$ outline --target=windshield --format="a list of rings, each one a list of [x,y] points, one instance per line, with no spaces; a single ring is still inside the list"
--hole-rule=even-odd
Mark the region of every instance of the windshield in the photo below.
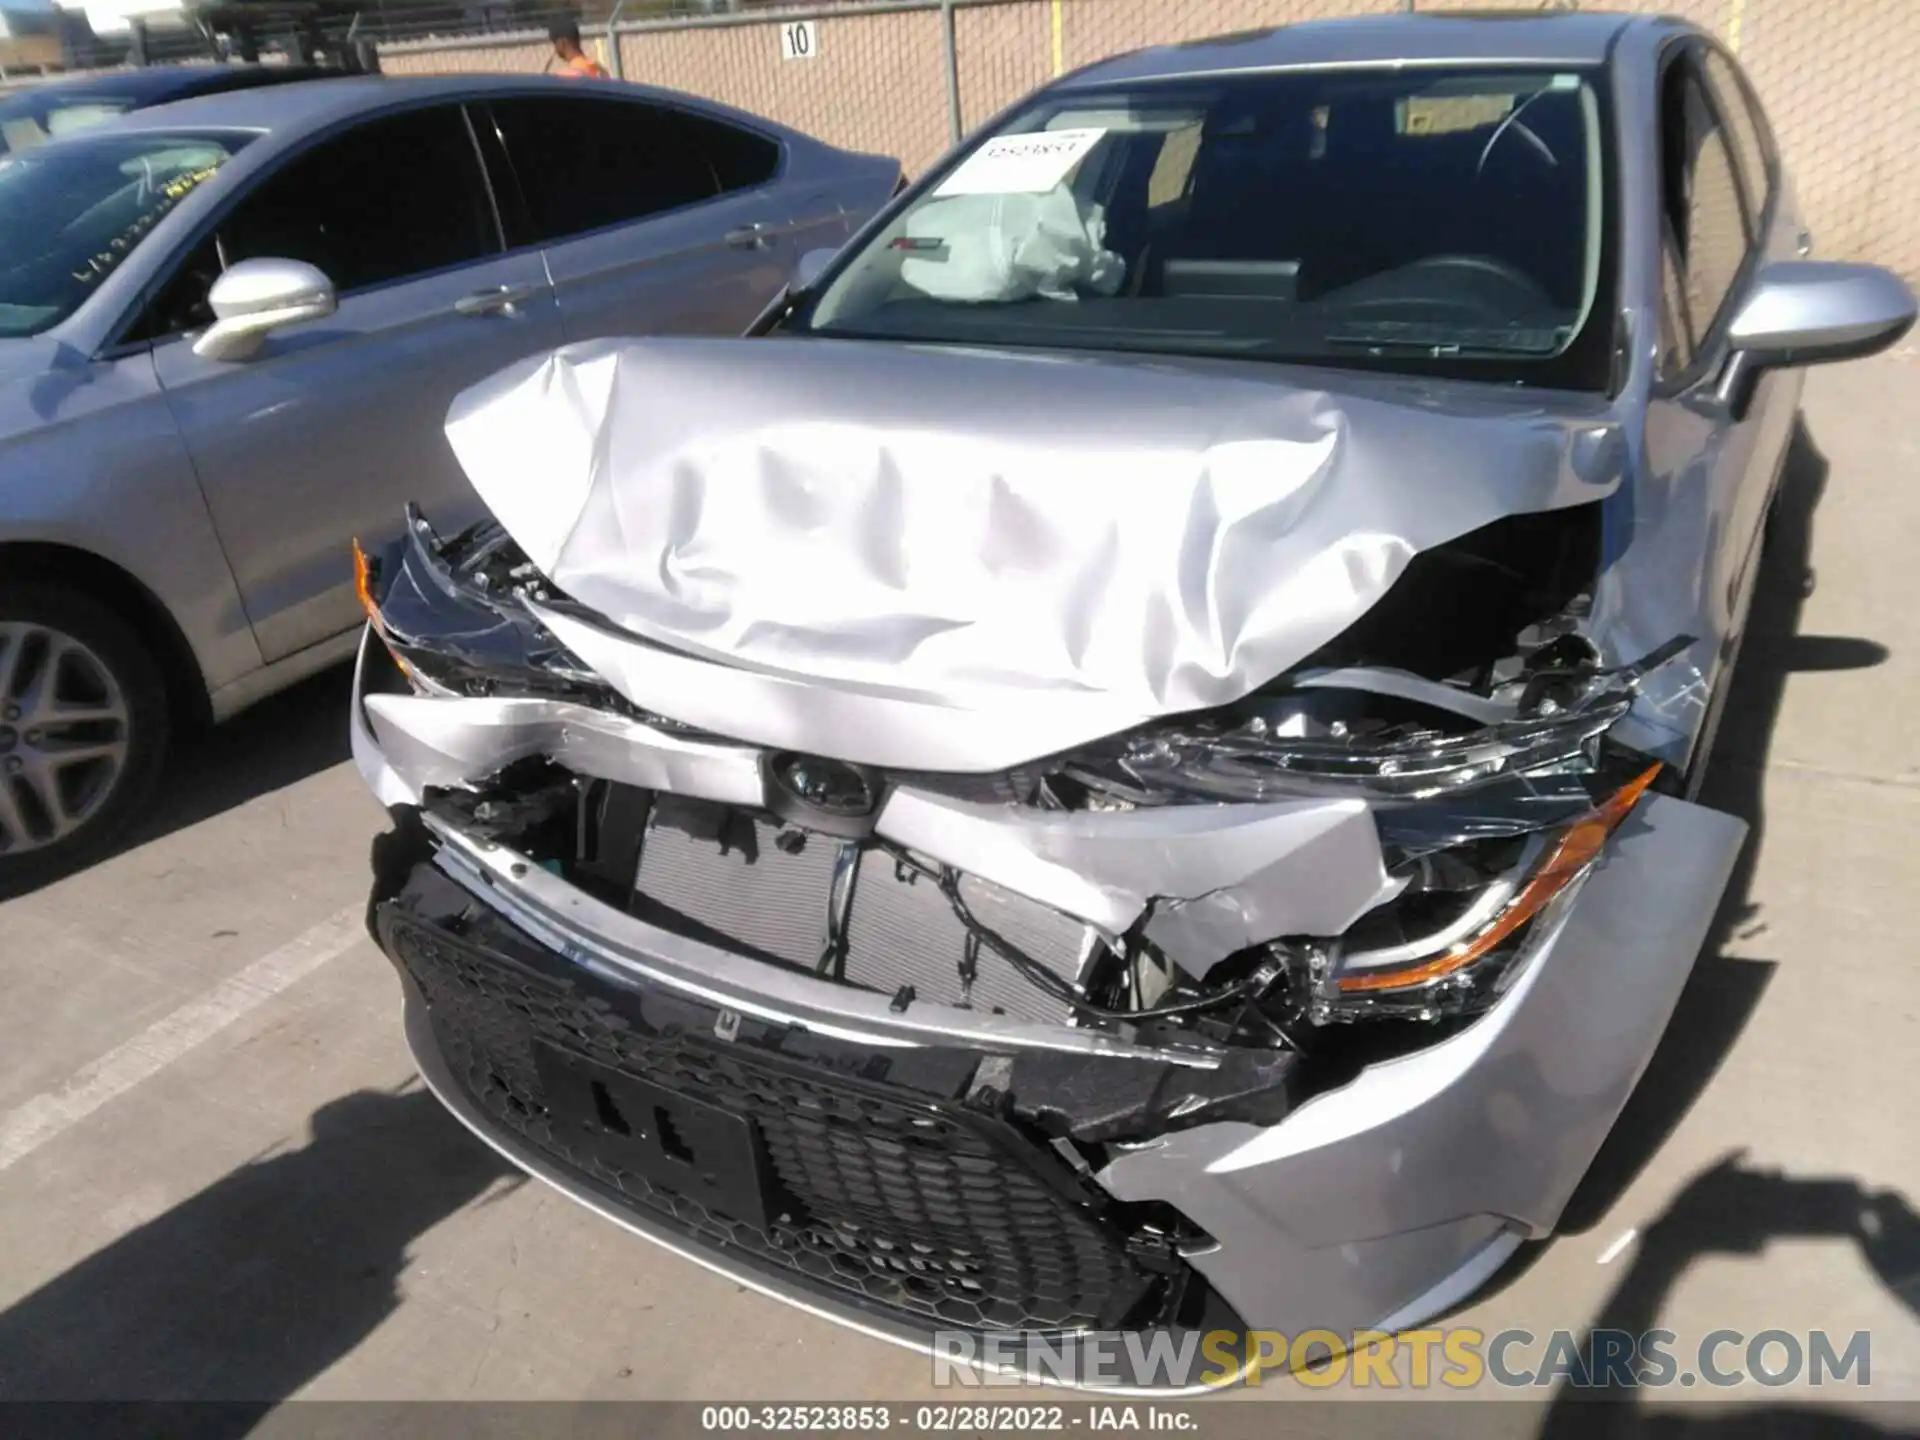
[[[855,253],[792,322],[798,332],[907,340],[1212,354],[1455,373],[1580,388],[1605,388],[1610,341],[1600,289],[1606,224],[1602,100],[1589,72],[1557,68],[1300,71],[1050,94],[962,156]]]
[[[218,170],[245,141],[246,137],[139,134],[92,138],[0,158],[0,336],[32,335],[64,320],[134,251],[141,239],[179,201]]]
[[[60,97],[56,94],[40,94],[31,89],[0,102],[0,153],[21,152],[105,122],[137,107],[132,96],[88,93]]]

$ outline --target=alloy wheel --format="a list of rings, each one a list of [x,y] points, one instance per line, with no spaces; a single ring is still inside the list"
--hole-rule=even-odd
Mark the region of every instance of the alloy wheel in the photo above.
[[[125,770],[130,748],[130,720],[125,694],[110,669],[91,648],[68,634],[39,623],[0,620],[0,856],[17,855],[56,843],[79,829],[105,804]]]

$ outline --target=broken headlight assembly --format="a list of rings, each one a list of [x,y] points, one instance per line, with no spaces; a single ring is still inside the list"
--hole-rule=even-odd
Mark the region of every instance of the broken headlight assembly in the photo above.
[[[1421,1019],[1474,1012],[1491,1004],[1516,980],[1537,926],[1549,922],[1556,905],[1572,900],[1611,836],[1653,784],[1662,767],[1654,763],[1561,824],[1527,833],[1474,840],[1414,858],[1397,867],[1409,882],[1403,894],[1337,938],[1282,947],[1306,970],[1309,1015],[1317,1023],[1391,1014]]]
[[[1604,743],[1604,734],[1629,711],[1641,676],[1679,656],[1691,642],[1680,636],[1633,665],[1603,669],[1583,641],[1565,637],[1537,647],[1494,694],[1457,690],[1401,671],[1306,671],[1238,705],[1150,726],[1035,767],[1032,804],[1092,810],[1357,796],[1368,801],[1397,892],[1338,936],[1286,936],[1207,968],[1204,991],[1223,1005],[1258,995],[1257,1025],[1276,1026],[1292,1043],[1310,1027],[1374,1017],[1432,1021],[1473,1015],[1491,1006],[1519,976],[1539,930],[1574,896],[1611,835],[1662,771]],[[1188,1001],[1197,987],[1175,978],[1172,998]],[[1253,1038],[1242,1024],[1232,1038]]]
[[[1148,726],[1053,761],[1051,777],[1067,785],[1067,806],[1251,802],[1352,794],[1383,801],[1425,800],[1465,791],[1508,777],[1592,772],[1602,736],[1631,709],[1639,679],[1686,649],[1692,638],[1680,636],[1631,666],[1600,668],[1584,641],[1568,636],[1538,649],[1499,694],[1484,695],[1392,670],[1307,671],[1235,705]]]
[[[1375,813],[1398,892],[1337,936],[1286,936],[1249,948],[1214,965],[1197,981],[1137,933],[1125,938],[1110,957],[1105,991],[1095,987],[1101,1019],[1131,1007],[1147,1022],[1178,1015],[1183,1026],[1218,1044],[1315,1049],[1314,1030],[1353,1021],[1394,1019],[1427,1022],[1469,1019],[1490,1007],[1516,982],[1562,907],[1572,902],[1608,840],[1657,780],[1659,764],[1629,768],[1629,756],[1608,755],[1595,775],[1508,781],[1487,805],[1415,804],[1381,807]]]
[[[446,696],[529,696],[578,701],[612,709],[627,709],[619,697],[533,618],[523,601],[563,602],[496,523],[484,522],[443,543],[415,505],[407,506],[405,535],[376,559],[353,542],[357,592],[373,631],[417,692]]]

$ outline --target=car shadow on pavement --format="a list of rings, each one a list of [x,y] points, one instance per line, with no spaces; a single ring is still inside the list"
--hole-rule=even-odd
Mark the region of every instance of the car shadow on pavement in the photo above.
[[[352,1350],[396,1308],[410,1246],[424,1232],[497,1186],[521,1184],[523,1179],[449,1118],[434,1097],[412,1081],[395,1091],[361,1090],[315,1111],[307,1144],[259,1157],[116,1240],[0,1313],[0,1401],[229,1401],[194,1413],[195,1434],[244,1435],[271,1409]]]
[[[275,792],[349,758],[348,719],[354,666],[350,662],[334,666],[265,699],[227,723],[179,739],[149,816],[129,834],[126,849],[184,829],[264,794]]]

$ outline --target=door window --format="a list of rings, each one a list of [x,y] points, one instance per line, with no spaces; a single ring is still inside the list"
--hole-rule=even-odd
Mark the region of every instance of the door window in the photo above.
[[[297,155],[258,183],[216,229],[184,256],[127,335],[128,340],[150,340],[211,324],[208,290],[225,268],[247,258],[287,258],[317,265],[342,295],[479,260],[500,250],[502,241],[464,118],[457,106],[443,106],[375,119]]]
[[[1669,226],[1663,220],[1660,269],[1661,287],[1657,372],[1665,379],[1683,374],[1692,364],[1693,345],[1677,245]]]
[[[257,257],[296,258],[321,268],[342,294],[482,259],[500,249],[500,238],[461,109],[451,106],[405,112],[366,123],[297,157],[260,185],[218,229],[226,264]]]
[[[1721,128],[1703,88],[1687,63],[1671,64],[1663,83],[1662,154],[1664,217],[1677,258],[1689,349],[1697,354],[1725,308],[1749,254],[1753,239],[1725,130]]]
[[[1756,235],[1770,200],[1768,149],[1763,130],[1750,104],[1746,87],[1742,84],[1731,61],[1717,50],[1705,53],[1705,67],[1740,176],[1749,222]]]
[[[739,184],[755,168],[749,147],[715,145],[711,123],[651,104],[611,99],[519,97],[492,102],[490,109],[527,208],[526,233],[512,237],[515,244],[553,242],[707,200]]]
[[[676,112],[675,120],[693,146],[702,154],[712,168],[723,193],[750,188],[771,180],[779,168],[781,156],[780,147],[766,137],[714,119],[685,112]]]

